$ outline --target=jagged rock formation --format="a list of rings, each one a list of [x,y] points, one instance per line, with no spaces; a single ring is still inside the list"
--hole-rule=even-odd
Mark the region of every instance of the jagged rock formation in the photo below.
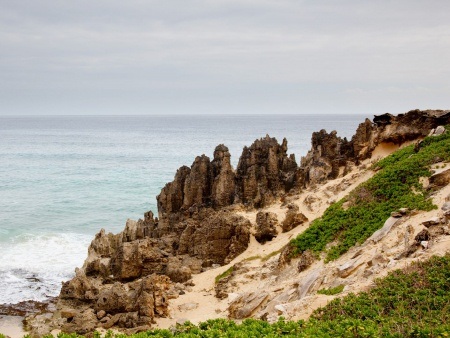
[[[286,138],[281,144],[268,136],[255,141],[251,146],[243,149],[236,171],[231,167],[229,149],[223,145],[216,146],[212,162],[206,155],[196,157],[192,165],[179,168],[172,182],[166,184],[157,197],[158,218],[151,211],[146,213],[143,220],[128,220],[122,233],[114,235],[100,231],[90,245],[87,259],[74,278],[63,285],[52,324],[68,332],[87,333],[98,327],[140,330],[147,329],[156,317],[168,316],[168,299],[179,296],[174,283],[186,283],[192,276],[216,264],[226,264],[245,251],[250,241],[251,223],[245,218],[236,214],[236,210],[265,207],[291,193],[299,193],[302,189],[339,177],[370,156],[377,146],[384,143],[400,144],[422,138],[441,125],[450,123],[450,111],[416,111],[396,116],[385,114],[361,123],[351,141],[338,137],[335,131],[328,133],[324,130],[312,134],[312,148],[298,166],[293,155],[288,156]],[[275,305],[267,302],[267,294],[253,294],[236,301],[229,311],[234,318],[242,318],[251,314],[263,305],[268,308]],[[260,212],[257,217],[255,236],[260,243],[273,239],[277,234],[278,221],[275,214]],[[280,225],[284,233],[309,220],[294,205],[289,204],[285,219]],[[295,294],[304,295],[314,286],[320,272],[316,271],[308,280],[297,285]],[[313,263],[312,255],[304,254],[295,271],[302,272]],[[446,171],[432,180],[437,187],[447,183],[449,175]],[[289,252],[283,252],[277,270],[289,263]],[[216,290],[220,298],[226,297],[225,279]],[[45,333],[45,326],[37,319],[36,332]],[[418,237],[415,244],[426,242],[424,234]],[[351,269],[343,267],[340,279]],[[280,299],[290,299],[291,295],[282,294]]]
[[[249,204],[255,207],[262,207],[271,203],[280,192],[288,192],[294,185],[294,177],[297,167],[294,155],[287,157],[287,141],[285,138],[280,146],[275,138],[271,138],[267,135],[264,139],[257,140],[249,147],[245,147],[239,160],[236,175],[236,200],[244,204]]]
[[[341,172],[345,173],[348,167],[370,157],[377,146],[381,144],[389,144],[400,145],[406,142],[421,139],[428,135],[430,131],[441,125],[447,125],[450,121],[450,111],[432,110],[423,111],[415,110],[394,116],[389,113],[374,117],[373,122],[367,119],[358,126],[355,134],[350,141],[338,137],[335,131],[328,133],[324,130],[312,134],[312,148],[301,161],[301,166],[304,177],[299,180],[311,184],[323,183],[327,180],[337,178]]]

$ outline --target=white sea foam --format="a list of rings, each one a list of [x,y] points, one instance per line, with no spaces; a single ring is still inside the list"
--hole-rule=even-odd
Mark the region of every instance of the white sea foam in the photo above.
[[[87,248],[93,236],[81,234],[62,233],[62,234],[23,235],[16,237],[12,242],[2,246],[2,257],[0,261],[0,303],[15,303],[26,300],[43,301],[49,297],[58,296],[61,286],[61,282],[68,280],[73,276],[75,267],[80,267],[87,255]]]

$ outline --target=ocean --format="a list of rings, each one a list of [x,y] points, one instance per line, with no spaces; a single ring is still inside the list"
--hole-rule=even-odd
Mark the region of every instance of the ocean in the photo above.
[[[42,301],[59,294],[61,282],[70,279],[76,267],[81,267],[87,255],[87,248],[94,235],[102,228],[115,233],[122,230],[128,218],[135,219],[142,218],[145,211],[153,210],[156,215],[156,198],[164,184],[172,180],[176,171],[182,165],[190,166],[196,156],[204,154],[212,158],[215,146],[222,143],[230,149],[232,165],[236,166],[243,147],[268,134],[281,142],[284,136],[288,141],[288,153],[294,153],[298,163],[310,148],[311,133],[320,129],[337,130],[339,136],[350,138],[366,116],[344,115],[290,115],[198,116],[78,116],[0,117],[0,304],[15,303],[26,300]]]

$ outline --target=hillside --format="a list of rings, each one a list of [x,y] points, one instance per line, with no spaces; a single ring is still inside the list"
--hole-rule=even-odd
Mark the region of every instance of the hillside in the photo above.
[[[142,221],[128,221],[123,232],[116,235],[99,232],[89,248],[89,255],[83,267],[77,270],[75,278],[63,285],[55,312],[27,319],[33,334],[43,335],[54,329],[88,335],[96,329],[113,329],[131,334],[156,327],[167,328],[186,320],[196,323],[214,318],[257,318],[265,322],[244,321],[243,327],[259,331],[264,327],[275,335],[280,333],[311,334],[310,330],[331,328],[347,330],[363,328],[375,334],[377,329],[392,332],[392,320],[400,316],[397,312],[378,318],[371,312],[358,316],[340,310],[366,301],[351,294],[369,290],[367,295],[380,295],[373,286],[396,289],[376,280],[395,270],[446,252],[450,247],[448,220],[450,205],[450,133],[441,126],[450,124],[450,113],[446,111],[413,111],[396,116],[386,114],[363,122],[350,142],[324,130],[312,135],[312,150],[297,165],[294,155],[287,155],[287,140],[280,144],[268,136],[243,149],[236,171],[230,166],[228,149],[223,145],[217,147],[212,161],[205,155],[197,157],[191,167],[180,167],[173,181],[165,186],[158,197],[158,218],[149,212]],[[178,329],[193,334],[209,326],[214,330],[224,326],[233,329],[237,326],[231,322],[217,321],[195,327],[190,324]],[[437,312],[418,324],[418,330],[439,329],[433,321],[442,314]],[[278,322],[280,316],[292,321],[305,320],[318,308],[341,296],[345,302],[333,301],[323,310],[316,311],[308,322]],[[439,310],[448,307],[448,296],[439,299]],[[415,269],[424,275],[437,272],[415,265]],[[433,258],[436,265],[448,266],[448,256],[440,260]],[[445,274],[429,280],[442,283],[449,277]],[[446,288],[427,284],[424,289],[436,287],[440,295]],[[404,316],[416,316],[408,309],[404,309]]]

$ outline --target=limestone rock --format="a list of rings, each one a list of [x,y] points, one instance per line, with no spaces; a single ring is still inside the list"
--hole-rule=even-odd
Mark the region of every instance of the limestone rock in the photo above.
[[[435,190],[442,188],[450,184],[450,169],[445,169],[447,170],[440,170],[434,174],[429,178],[429,184],[428,189]]]
[[[239,319],[247,318],[253,313],[267,300],[269,296],[267,292],[261,291],[263,292],[256,292],[246,293],[242,294],[229,305],[228,309],[230,318]]]
[[[280,146],[275,138],[271,138],[267,135],[266,137],[255,141],[250,147],[244,147],[241,157],[240,157],[236,172],[236,197],[238,201],[255,207],[260,208],[271,203],[280,192],[288,192],[294,185],[294,178],[297,168],[294,156],[287,157],[287,141],[285,138]]]
[[[428,228],[432,226],[441,224],[441,220],[442,221],[440,217],[434,217],[426,221],[422,222],[422,225]]]
[[[437,136],[442,135],[446,131],[444,126],[440,126],[436,127],[437,128],[431,130],[429,134],[429,136]]]
[[[320,132],[313,132],[311,142],[312,148],[308,153],[301,161],[301,167],[307,167],[307,179],[309,183],[313,184],[325,182],[327,180],[337,178],[339,174],[339,168],[346,165],[347,160],[353,157],[353,149],[350,142],[337,136],[336,130],[329,133],[322,129]]]
[[[189,303],[185,303],[178,306],[178,308],[179,310],[184,312],[196,309],[197,307],[198,309],[199,304],[195,302],[191,302]]]
[[[315,256],[313,254],[310,250],[305,250],[300,256],[299,261],[297,267],[298,272],[301,272],[305,270],[310,267],[315,260]]]
[[[428,230],[426,229],[424,229],[416,235],[414,239],[417,242],[428,241],[430,238],[430,234]]]
[[[356,259],[347,261],[347,262],[342,265],[338,267],[338,273],[339,277],[344,278],[346,278],[355,272],[361,265],[365,263],[363,259],[358,258]]]
[[[374,117],[373,122],[367,119],[358,126],[355,134],[350,141],[338,137],[335,131],[328,133],[324,130],[312,134],[312,148],[301,161],[300,170],[304,172],[303,185],[315,184],[333,179],[346,172],[347,163],[354,163],[358,165],[361,161],[370,157],[377,146],[388,144],[400,145],[408,141],[412,141],[427,136],[433,128],[450,123],[450,111],[428,110],[424,111],[415,110],[395,116],[388,113]],[[421,148],[419,144],[417,151]]]
[[[299,212],[299,207],[296,205],[291,203],[287,206],[288,210],[286,213],[285,219],[283,220],[282,225],[283,232],[287,232],[293,229],[298,226],[303,224],[308,221],[308,219],[304,214]]]
[[[98,292],[98,288],[92,283],[82,271],[78,269],[76,272],[76,276],[71,280],[63,283],[60,294],[60,299],[74,299],[82,301],[91,301]]]
[[[211,164],[212,188],[211,194],[213,207],[218,208],[227,206],[233,204],[235,191],[235,173],[231,165],[230,158],[230,154],[228,148],[222,144],[216,147],[214,153],[214,158]]]
[[[375,243],[379,242],[382,239],[389,233],[393,226],[399,222],[401,218],[393,217],[392,216],[386,220],[382,228],[374,232],[370,238],[366,240],[366,242],[370,242],[371,241]]]
[[[199,222],[192,221],[187,226],[180,236],[179,243],[178,254],[186,254],[203,260],[205,265],[218,264],[226,264],[245,250],[248,246],[250,235],[250,222],[245,218],[232,213],[220,212],[211,212],[208,217]]]
[[[86,333],[93,332],[95,328],[99,326],[98,322],[97,317],[93,309],[88,309],[83,312],[78,314],[71,319],[71,321],[67,323],[62,326],[62,331],[66,333],[76,333],[79,335],[85,335]]]
[[[268,241],[272,241],[271,240],[278,235],[277,228],[278,222],[276,214],[271,212],[267,212],[259,211],[256,216],[256,230],[255,237],[258,242],[263,244]]]
[[[298,296],[298,300],[304,297],[309,293],[320,276],[323,270],[319,268],[312,271],[308,273],[308,275],[303,278],[299,281],[299,284],[297,292]]]
[[[121,280],[126,280],[135,279],[153,273],[164,273],[164,269],[167,262],[166,254],[158,247],[159,243],[155,240],[147,237],[141,240],[134,240],[136,241],[122,243],[117,250],[116,254],[111,259],[111,271],[115,278]]]
[[[450,211],[450,202],[446,202],[442,205],[441,210],[443,210],[445,212]]]

